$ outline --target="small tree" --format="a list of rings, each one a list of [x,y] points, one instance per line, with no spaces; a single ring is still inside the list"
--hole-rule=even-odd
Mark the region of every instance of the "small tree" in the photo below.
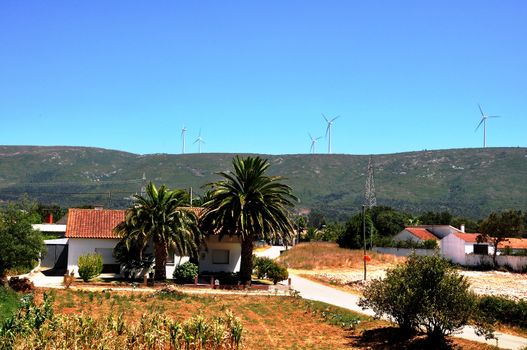
[[[102,255],[95,253],[91,254],[87,254],[79,256],[78,261],[78,272],[81,278],[86,282],[100,275],[103,269],[103,262]]]
[[[34,266],[45,249],[40,231],[33,230],[31,224],[39,221],[38,215],[35,215],[34,208],[34,204],[26,199],[16,203],[12,203],[5,207],[0,209],[0,284],[5,276],[6,272],[9,268],[20,267],[30,269]]]
[[[496,258],[499,244],[507,241],[507,237],[516,236],[522,233],[525,229],[524,216],[521,211],[513,210],[510,210],[498,213],[494,212],[489,215],[480,225],[481,236],[478,237],[480,241],[486,242],[490,242],[494,248],[493,259],[494,266],[497,266]]]
[[[364,296],[358,304],[364,308],[371,308],[378,316],[387,315],[394,319],[404,332],[412,334],[423,327],[430,338],[441,339],[467,324],[470,319],[475,313],[476,298],[469,290],[469,284],[465,277],[459,275],[455,269],[445,260],[438,256],[420,256],[412,255],[406,263],[388,271],[385,280],[376,279],[364,290]]]

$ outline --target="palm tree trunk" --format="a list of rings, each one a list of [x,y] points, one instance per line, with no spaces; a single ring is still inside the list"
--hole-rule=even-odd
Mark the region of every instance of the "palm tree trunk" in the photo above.
[[[252,236],[244,236],[241,240],[241,254],[240,277],[240,282],[245,286],[251,286],[252,265],[253,245],[253,241]]]
[[[155,246],[155,280],[166,280],[166,270],[167,252],[167,248],[166,243],[162,240],[154,242]]]

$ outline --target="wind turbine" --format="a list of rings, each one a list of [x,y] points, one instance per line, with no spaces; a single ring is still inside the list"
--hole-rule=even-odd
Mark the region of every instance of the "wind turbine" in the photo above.
[[[341,116],[337,116],[330,120],[323,114],[322,115],[327,123],[326,136],[327,138],[328,136],[328,154],[331,154],[331,127],[333,123],[336,119],[340,117]]]
[[[205,142],[201,136],[201,129],[200,129],[198,138],[195,140],[194,144],[197,143],[198,143],[198,153],[201,153],[201,145],[205,143]]]
[[[181,131],[182,143],[182,152],[184,155],[185,151],[185,134],[187,130],[185,126],[184,126]]]
[[[484,113],[480,105],[478,104],[479,109],[481,114],[481,120],[477,127],[476,127],[475,131],[477,131],[481,125],[482,123],[483,125],[484,132],[483,139],[483,148],[487,147],[486,146],[486,123],[487,119],[492,118],[498,118],[501,116],[489,116]]]
[[[316,143],[320,138],[321,140],[321,137],[315,138],[312,137],[310,133],[308,133],[309,137],[310,137],[311,141],[310,153],[314,154],[315,152],[315,147]]]

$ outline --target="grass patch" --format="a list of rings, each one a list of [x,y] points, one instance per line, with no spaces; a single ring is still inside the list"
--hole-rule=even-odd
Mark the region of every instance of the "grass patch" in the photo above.
[[[16,292],[9,288],[8,287],[0,286],[0,324],[6,319],[10,317],[16,311],[19,301],[19,297]]]
[[[308,243],[302,243],[295,246],[282,254],[277,260],[286,265],[288,268],[309,270],[335,268],[361,268],[363,265],[363,250],[352,250],[338,247],[337,243],[317,242],[310,242]],[[397,257],[392,255],[373,252],[369,251],[367,254],[373,259],[367,265],[394,264],[404,261],[406,258]]]

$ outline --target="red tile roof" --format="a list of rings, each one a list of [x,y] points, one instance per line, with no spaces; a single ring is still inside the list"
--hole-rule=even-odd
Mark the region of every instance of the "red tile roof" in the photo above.
[[[438,238],[425,228],[417,227],[406,227],[405,230],[422,240],[439,240]]]
[[[477,243],[477,237],[481,235],[478,233],[456,233],[458,232],[452,234],[459,238],[468,243]]]
[[[508,241],[504,241],[499,243],[498,246],[499,249],[502,249],[508,246],[514,249],[527,249],[527,239],[525,238],[507,238]]]
[[[79,209],[73,208],[68,210],[68,218],[65,236],[67,238],[100,238],[105,239],[120,238],[112,232],[113,228],[125,219],[125,210],[92,209]]]

